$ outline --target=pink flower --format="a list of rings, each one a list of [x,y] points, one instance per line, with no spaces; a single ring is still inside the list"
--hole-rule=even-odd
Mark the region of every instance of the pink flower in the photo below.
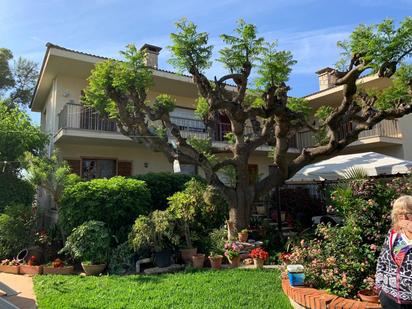
[[[372,251],[376,251],[377,250],[377,246],[374,244],[372,244],[371,243],[370,248]]]

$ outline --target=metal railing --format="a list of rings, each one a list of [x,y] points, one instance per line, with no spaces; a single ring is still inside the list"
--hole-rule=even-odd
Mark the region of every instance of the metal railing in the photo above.
[[[363,131],[360,133],[358,139],[360,140],[375,137],[403,138],[401,132],[399,128],[399,124],[397,120],[383,120],[372,128],[373,129]],[[305,131],[303,132],[298,132],[296,136],[297,148],[302,149],[307,147],[311,147],[315,145],[315,141],[313,132],[309,131]],[[343,137],[347,134],[350,133],[353,128],[352,124],[349,123],[343,126],[342,126],[339,132],[339,137]]]

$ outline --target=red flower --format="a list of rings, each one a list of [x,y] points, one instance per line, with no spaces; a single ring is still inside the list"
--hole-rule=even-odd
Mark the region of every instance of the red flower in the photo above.
[[[269,255],[268,252],[267,252],[261,248],[254,248],[249,255],[251,257],[255,259],[260,259],[264,261],[268,259]]]

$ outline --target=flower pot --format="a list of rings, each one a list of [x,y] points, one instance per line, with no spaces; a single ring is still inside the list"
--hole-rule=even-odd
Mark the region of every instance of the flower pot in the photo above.
[[[97,275],[101,273],[105,270],[106,266],[105,262],[104,264],[89,265],[82,263],[81,264],[84,271],[87,276],[93,275]]]
[[[239,231],[238,236],[239,241],[244,243],[247,242],[248,238],[248,232],[240,232]]]
[[[204,263],[205,259],[205,255],[203,254],[196,254],[192,256],[193,269],[194,268],[199,269],[203,268]]]
[[[19,274],[20,272],[20,265],[12,266],[14,265],[0,265],[0,272],[2,272],[14,274]]]
[[[209,256],[209,259],[211,266],[212,269],[220,269],[222,264],[223,256],[221,255],[217,255],[215,256]]]
[[[379,297],[374,291],[366,289],[358,291],[357,295],[362,301],[366,302],[375,303],[379,303]]]
[[[185,264],[187,264],[191,263],[192,259],[192,256],[196,254],[197,252],[197,248],[186,248],[188,249],[183,249],[179,250],[181,251],[182,260],[183,260]]]
[[[43,273],[44,275],[48,274],[52,274],[67,275],[72,274],[74,270],[74,267],[72,266],[55,267],[49,266],[43,266]]]
[[[230,265],[231,268],[235,268],[239,267],[240,263],[240,256],[236,256],[238,257],[233,257],[232,259],[228,258]]]
[[[256,211],[258,215],[264,215],[266,214],[266,210],[265,206],[256,206]]]
[[[254,263],[254,267],[257,269],[261,269],[263,268],[264,260],[257,258],[255,258],[253,259]]]
[[[158,267],[162,268],[167,267],[171,265],[171,252],[168,250],[161,250],[163,251],[155,252],[153,254],[154,260],[154,264]]]
[[[20,265],[20,274],[34,275],[41,274],[42,274],[43,268],[42,266],[23,265]]]

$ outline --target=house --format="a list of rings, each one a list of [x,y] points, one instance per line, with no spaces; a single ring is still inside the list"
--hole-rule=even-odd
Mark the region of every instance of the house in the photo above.
[[[162,153],[153,151],[121,134],[113,121],[103,117],[93,110],[82,105],[81,100],[82,90],[87,86],[87,79],[95,64],[108,59],[103,57],[69,49],[48,43],[39,78],[31,104],[31,111],[41,113],[41,129],[51,136],[49,152],[57,148],[61,157],[67,161],[74,172],[78,174],[84,179],[111,177],[115,175],[122,175],[126,176],[150,172],[173,171],[173,164],[167,161]],[[176,99],[177,105],[171,116],[173,122],[179,125],[184,136],[211,137],[213,147],[224,147],[226,142],[223,135],[231,128],[224,116],[213,132],[208,131],[201,120],[197,118],[194,112],[195,101],[197,97],[197,90],[190,77],[177,74],[158,68],[158,56],[161,48],[153,45],[145,44],[141,49],[147,51],[147,63],[153,70],[154,85],[149,91],[149,100],[161,93],[167,93]],[[399,120],[385,120],[370,130],[362,132],[358,140],[345,149],[345,153],[372,151],[412,160],[412,143],[408,140],[412,133],[411,116],[406,116]],[[334,106],[340,103],[343,86],[335,86],[329,73],[331,69],[326,67],[318,72],[321,91],[305,96],[314,109],[325,104]],[[250,160],[250,169],[255,177],[264,176],[269,172],[271,161],[268,155],[272,149],[268,146],[263,146],[258,148]],[[289,152],[291,156],[297,155],[302,148],[314,145],[313,133],[304,131],[297,134],[290,144]],[[364,87],[387,87],[391,81],[373,76],[366,76],[360,81]],[[198,172],[194,166],[184,165],[180,167],[182,172],[194,174]],[[342,134],[351,129],[351,123],[342,124]],[[251,128],[246,128],[245,133],[251,132]]]

